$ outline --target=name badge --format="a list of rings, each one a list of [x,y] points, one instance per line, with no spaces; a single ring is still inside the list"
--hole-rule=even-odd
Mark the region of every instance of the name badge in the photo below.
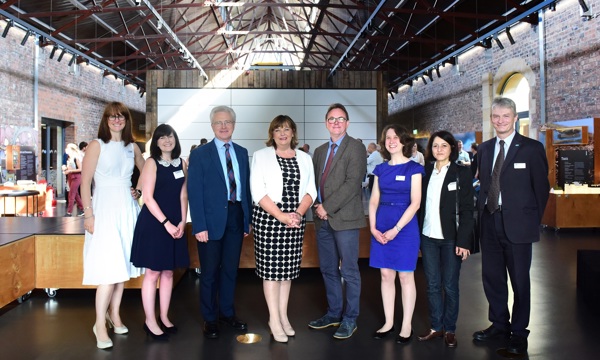
[[[405,176],[403,175],[397,175],[395,179],[397,181],[405,181]]]
[[[457,187],[457,183],[456,182],[452,182],[448,184],[448,191],[456,191]]]
[[[126,151],[126,157],[129,158],[134,158],[134,153],[133,149],[129,148],[127,148]]]
[[[184,173],[183,170],[179,170],[174,172],[173,171],[174,178],[177,179],[184,177]]]
[[[514,163],[514,169],[526,169],[526,163]]]

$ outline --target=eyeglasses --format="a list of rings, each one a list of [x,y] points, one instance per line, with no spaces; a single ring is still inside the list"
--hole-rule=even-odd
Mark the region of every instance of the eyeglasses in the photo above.
[[[327,117],[327,122],[331,124],[335,123],[336,121],[342,123],[348,121],[348,119],[344,117],[329,117],[328,119]]]
[[[124,120],[125,118],[125,116],[120,114],[118,115],[111,115],[109,116],[109,120],[115,121],[116,120]]]
[[[216,126],[221,127],[226,126],[228,127],[233,125],[234,123],[234,121],[228,120],[226,121],[217,121],[212,123],[213,126]]]

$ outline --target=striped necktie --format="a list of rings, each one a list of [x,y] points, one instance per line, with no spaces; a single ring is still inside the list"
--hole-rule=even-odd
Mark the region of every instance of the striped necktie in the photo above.
[[[225,152],[226,162],[227,174],[229,182],[229,194],[228,201],[235,202],[237,198],[236,195],[236,187],[235,176],[233,168],[231,156],[229,150],[230,144],[226,142],[225,146]]]

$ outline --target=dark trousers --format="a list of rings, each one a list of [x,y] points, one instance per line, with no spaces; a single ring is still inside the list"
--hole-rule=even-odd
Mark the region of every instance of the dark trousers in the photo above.
[[[510,331],[515,335],[527,337],[529,333],[527,329],[530,317],[530,270],[532,258],[532,243],[512,244],[507,238],[505,233],[502,212],[491,214],[484,209],[481,218],[481,232],[482,274],[484,291],[489,304],[489,319],[495,327],[505,331]],[[512,311],[512,321],[508,306],[508,295],[507,272],[510,279],[514,296],[514,301]],[[519,226],[517,223],[512,226]]]
[[[243,238],[243,210],[240,203],[229,205],[226,229],[221,239],[210,239],[207,243],[197,242],[201,270],[200,291],[200,308],[205,321],[210,322],[218,320],[218,316],[230,317],[235,315],[234,304],[234,295]]]
[[[455,251],[456,245],[455,240],[436,239],[421,235],[421,250],[423,267],[427,282],[427,291],[431,328],[437,331],[445,331],[454,333],[456,329],[456,324],[459,311],[459,278],[462,261],[461,257],[457,256]]]
[[[369,192],[373,192],[372,191],[374,184],[374,179],[375,175],[371,174],[369,174],[368,176],[367,174],[368,182],[368,186]]]

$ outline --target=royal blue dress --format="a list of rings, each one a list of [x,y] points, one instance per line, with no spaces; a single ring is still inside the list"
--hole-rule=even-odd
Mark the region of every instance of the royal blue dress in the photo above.
[[[410,204],[411,186],[412,175],[417,174],[424,175],[424,167],[413,161],[409,161],[403,164],[390,165],[387,161],[375,167],[373,174],[378,177],[380,200],[376,214],[376,227],[379,231],[384,232],[394,227]],[[393,240],[384,245],[378,242],[372,236],[370,255],[370,266],[376,268],[385,268],[400,271],[415,271],[420,243],[420,237],[417,217],[415,215]]]
[[[144,205],[139,215],[134,232],[131,257],[131,261],[135,266],[147,268],[156,271],[170,270],[189,267],[189,258],[185,233],[180,239],[174,239],[166,230],[165,226],[160,223],[163,219],[158,219],[150,212],[148,208]],[[172,224],[176,226],[181,222],[181,202],[180,197],[184,179],[181,159],[177,159],[171,163],[163,162],[156,162],[157,169],[155,187],[153,196],[162,211]],[[156,161],[152,157],[146,161]]]

